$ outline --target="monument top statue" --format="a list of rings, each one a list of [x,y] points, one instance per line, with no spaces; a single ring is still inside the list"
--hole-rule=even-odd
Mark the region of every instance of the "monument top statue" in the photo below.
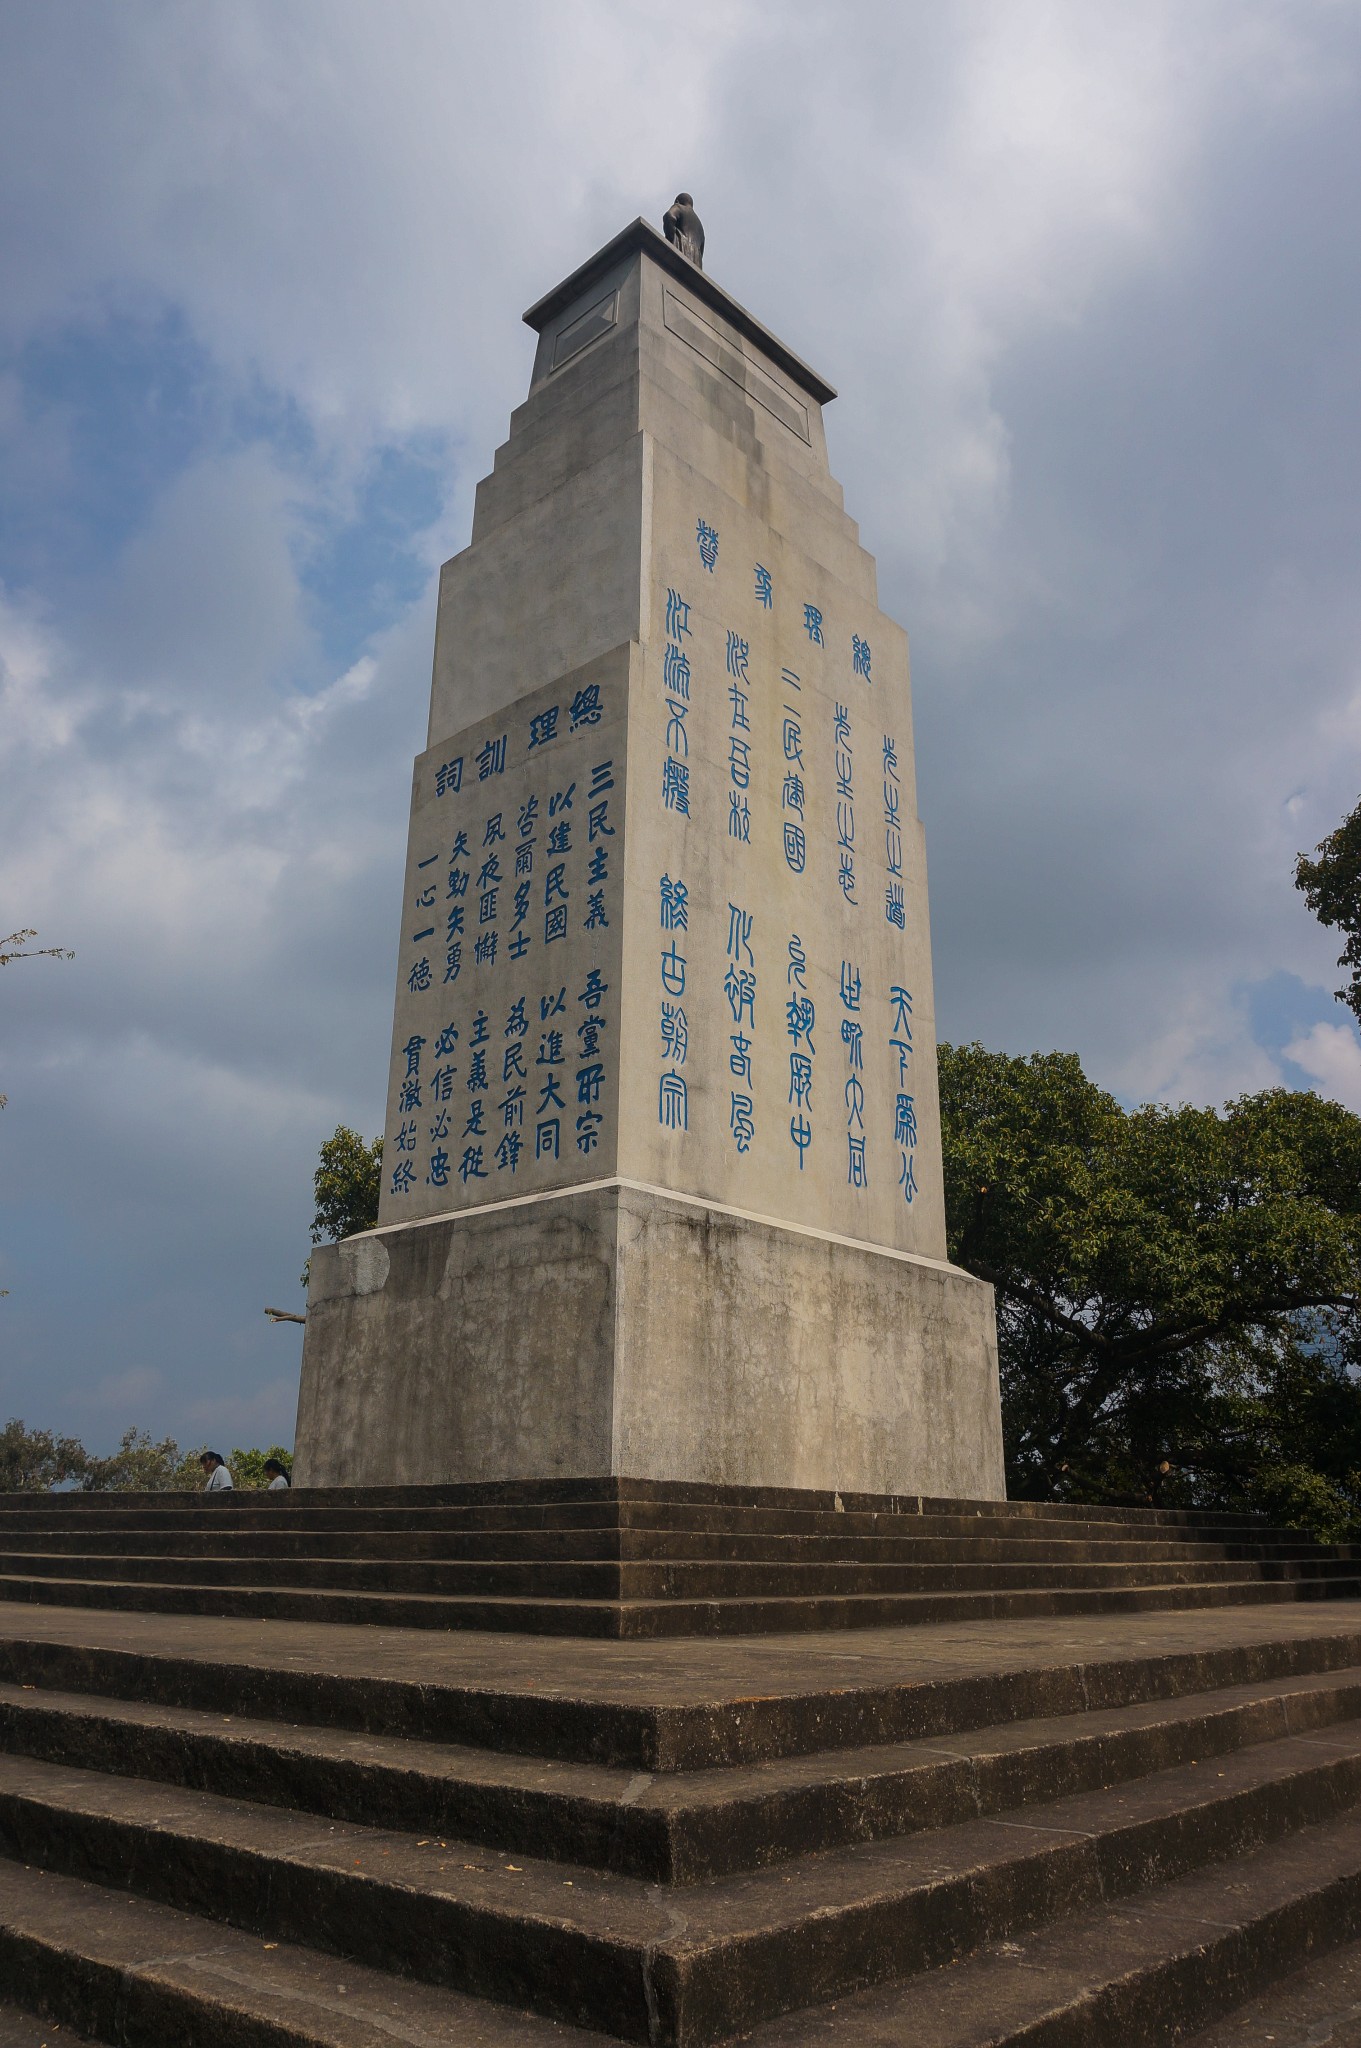
[[[700,270],[703,266],[704,231],[690,193],[681,191],[662,219],[667,240]]]

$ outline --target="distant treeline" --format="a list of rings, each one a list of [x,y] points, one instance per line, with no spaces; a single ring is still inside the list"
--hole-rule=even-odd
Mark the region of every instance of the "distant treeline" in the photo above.
[[[148,1432],[128,1429],[114,1454],[100,1457],[89,1452],[77,1437],[58,1437],[48,1430],[28,1428],[21,1420],[11,1419],[0,1432],[0,1492],[43,1491],[59,1488],[80,1491],[199,1491],[205,1483],[199,1459],[205,1446],[182,1450],[172,1438],[154,1442]],[[237,1488],[262,1489],[269,1483],[264,1461],[276,1458],[291,1476],[292,1453],[278,1445],[267,1448],[234,1449],[227,1458]]]

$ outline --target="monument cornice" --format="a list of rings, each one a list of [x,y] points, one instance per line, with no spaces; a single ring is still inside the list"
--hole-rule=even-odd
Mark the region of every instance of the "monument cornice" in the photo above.
[[[686,287],[690,292],[748,340],[820,405],[836,399],[836,390],[720,286],[675,249],[647,220],[639,216],[562,282],[525,312],[522,320],[538,333],[587,291],[597,278],[602,277],[631,255],[643,254]]]

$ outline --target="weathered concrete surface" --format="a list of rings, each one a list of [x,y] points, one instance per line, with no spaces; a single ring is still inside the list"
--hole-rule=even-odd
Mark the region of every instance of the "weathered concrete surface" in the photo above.
[[[301,1485],[424,1483],[598,1472],[649,1478],[992,1498],[1004,1497],[991,1289],[950,1267],[617,1182],[376,1232],[314,1253],[299,1419],[297,1481]]]
[[[525,316],[540,335],[528,396],[478,493],[471,544],[442,571],[427,750],[415,762],[379,1217],[390,1277],[353,1286],[355,1250],[315,1256],[299,1418],[300,1469],[312,1480],[402,1483],[592,1472],[987,1497],[1003,1491],[991,1291],[947,1267],[924,838],[917,812],[907,637],[878,607],[876,570],[828,467],[822,411],[832,387],[640,221]],[[590,1194],[604,1182],[654,1191],[643,1207]]]

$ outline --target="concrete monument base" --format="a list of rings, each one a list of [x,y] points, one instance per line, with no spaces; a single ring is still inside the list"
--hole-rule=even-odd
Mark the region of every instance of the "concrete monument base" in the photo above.
[[[951,1266],[617,1179],[374,1231],[313,1252],[294,1482],[305,1486],[402,1484],[591,1475],[971,1498],[1005,1498],[992,1288]]]

